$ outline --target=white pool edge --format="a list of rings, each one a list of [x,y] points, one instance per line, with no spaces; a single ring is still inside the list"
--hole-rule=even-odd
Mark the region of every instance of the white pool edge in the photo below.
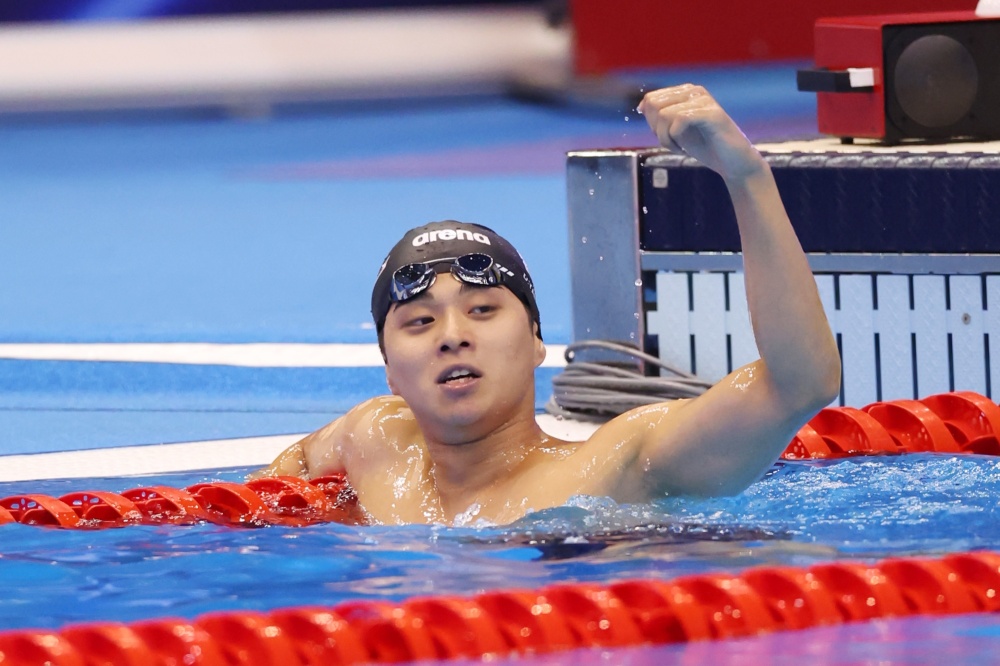
[[[178,443],[144,445],[32,454],[20,454],[0,456],[0,482],[105,477],[126,477],[239,467],[254,467],[267,465],[285,449],[307,433],[290,434]],[[597,424],[558,418],[548,414],[540,414],[536,417],[543,430],[550,435],[571,441],[585,440],[598,428]]]

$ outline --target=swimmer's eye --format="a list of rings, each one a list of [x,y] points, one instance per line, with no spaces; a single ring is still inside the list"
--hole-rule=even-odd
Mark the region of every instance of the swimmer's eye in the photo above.
[[[471,313],[476,314],[487,314],[495,311],[498,309],[497,306],[490,304],[483,304],[473,307],[470,311]]]
[[[404,327],[409,327],[413,328],[420,327],[428,325],[434,321],[433,317],[429,316],[420,316],[408,320],[404,322]]]

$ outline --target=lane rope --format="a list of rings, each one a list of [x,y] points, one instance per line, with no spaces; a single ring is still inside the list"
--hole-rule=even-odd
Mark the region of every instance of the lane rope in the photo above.
[[[755,567],[736,575],[724,573],[685,576],[671,580],[628,580],[606,584],[582,583],[550,585],[539,590],[498,590],[469,597],[441,596],[414,598],[398,604],[374,600],[353,601],[330,607],[285,608],[268,612],[236,611],[207,613],[192,619],[157,619],[131,623],[99,622],[71,625],[59,630],[19,630],[0,633],[0,664],[7,666],[80,666],[97,663],[149,666],[157,664],[286,666],[320,664],[400,663],[410,661],[526,655],[593,647],[610,648],[751,637],[781,630],[795,630],[884,618],[1000,611],[1000,554],[985,551],[934,557],[887,558],[873,565],[847,561],[805,567]]]
[[[356,494],[342,473],[306,481],[298,477],[282,476],[255,479],[245,483],[220,482],[200,483],[183,489],[164,486],[139,487],[119,493],[100,491],[72,492],[57,498],[41,494],[14,495],[0,499],[0,523],[15,522],[27,525],[79,529],[100,529],[142,524],[188,524],[207,522],[236,527],[259,527],[267,525],[299,526],[319,523],[336,522],[350,525],[365,524],[367,520],[358,503]]]

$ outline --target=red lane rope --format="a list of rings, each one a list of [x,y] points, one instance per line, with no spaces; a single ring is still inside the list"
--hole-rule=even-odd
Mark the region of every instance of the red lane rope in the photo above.
[[[148,620],[129,624],[105,622],[72,625],[59,630],[20,630],[0,633],[0,663],[5,666],[76,665],[107,663],[133,665],[287,666],[321,664],[397,663],[424,659],[477,658],[593,647],[619,647],[747,637],[782,630],[794,630],[882,618],[1000,611],[1000,553],[975,552],[935,558],[889,558],[870,566],[855,562],[837,562],[809,567],[757,567],[736,575],[722,573],[686,576],[669,581],[633,580],[603,585],[590,583],[552,585],[536,591],[502,590],[466,597],[448,596],[415,598],[396,605],[379,601],[355,601],[328,608],[314,607],[289,608],[268,612],[213,612],[191,619]]]
[[[328,522],[363,525],[367,520],[358,506],[356,495],[343,475],[335,475],[307,481],[287,476],[257,479],[243,484],[227,482],[201,483],[182,489],[159,486],[135,488],[119,494],[105,491],[73,492],[58,498],[37,494],[14,495],[0,499],[0,524],[8,522],[64,528],[93,529],[145,524],[212,522],[231,526],[300,525]],[[918,400],[902,400],[874,403],[860,409],[845,407],[825,408],[798,432],[781,457],[786,460],[817,459],[927,451],[1000,455],[1000,407],[984,396],[971,392],[951,392]]]
[[[31,525],[84,529],[119,527],[138,524],[188,524],[206,521],[230,526],[303,525],[326,522],[336,522],[353,525],[366,523],[366,519],[358,504],[356,495],[342,474],[308,480],[282,476],[252,480],[244,484],[221,482],[195,484],[185,489],[157,486],[134,488],[120,494],[102,491],[73,492],[57,498],[39,494],[14,495],[0,499],[0,523],[15,522]]]
[[[859,409],[847,407],[825,408],[801,429],[782,455],[784,459],[822,459],[861,455],[920,452],[970,453],[1000,456],[1000,407],[985,396],[972,392],[962,391],[936,395],[919,400],[900,400],[874,403]]]

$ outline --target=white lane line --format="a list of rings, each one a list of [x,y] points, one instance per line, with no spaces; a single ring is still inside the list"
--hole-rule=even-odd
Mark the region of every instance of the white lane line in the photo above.
[[[168,444],[133,446],[37,454],[0,456],[0,482],[103,477],[117,477],[217,469],[235,467],[257,467],[269,464],[286,448],[305,434],[281,435]],[[542,429],[550,435],[570,441],[584,441],[598,428],[598,424],[557,418],[547,414],[541,414],[536,417]]]
[[[303,436],[298,434],[196,442],[122,447],[25,455],[0,456],[0,482],[67,478],[113,477],[263,465],[268,464],[282,451]]]
[[[210,343],[46,343],[42,344],[0,344],[0,358],[24,360],[96,361],[221,365],[248,367],[380,367],[384,364],[377,344],[309,343],[240,343],[232,344]],[[542,367],[564,367],[565,345],[547,345],[548,353]]]

